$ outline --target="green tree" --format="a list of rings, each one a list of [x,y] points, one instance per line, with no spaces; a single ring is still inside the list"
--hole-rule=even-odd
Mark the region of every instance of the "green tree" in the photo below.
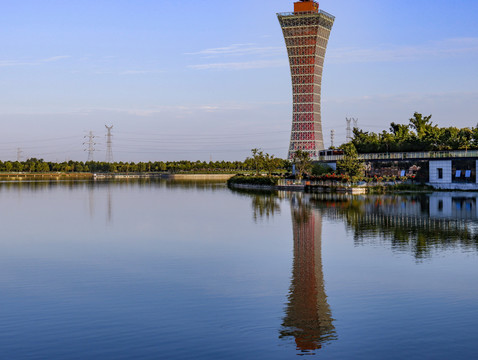
[[[294,154],[292,160],[293,164],[295,165],[296,171],[296,176],[299,181],[302,179],[304,173],[308,173],[310,171],[312,164],[311,158],[309,153],[305,151],[300,150],[296,150]]]
[[[352,143],[348,143],[341,146],[341,149],[345,152],[342,160],[337,161],[337,170],[339,173],[351,176],[359,176],[363,175],[364,168],[362,160],[359,160],[357,151],[355,147]]]
[[[318,176],[331,173],[333,172],[333,170],[329,165],[321,163],[316,163],[312,165],[311,175]]]
[[[108,170],[106,170],[110,173],[113,173],[117,171],[117,167],[116,163],[108,163]]]
[[[37,172],[48,172],[50,171],[50,167],[49,167],[48,163],[46,163],[42,161],[43,162],[38,163],[36,169]]]
[[[145,172],[146,172],[147,166],[147,164],[143,162],[139,162],[137,165],[137,171],[142,173]]]
[[[12,163],[12,170],[16,172],[22,172],[24,168],[24,167],[23,163],[16,161]]]
[[[425,117],[421,114],[417,112],[415,112],[413,116],[414,117],[409,120],[410,122],[410,128],[414,130],[418,138],[418,139],[422,139],[428,130],[432,127],[433,127],[432,123],[430,120],[432,116],[433,115],[425,116]]]
[[[279,165],[279,159],[275,158],[274,155],[269,155],[267,152],[262,159],[264,168],[267,173],[269,178],[272,176],[272,172],[276,170],[278,170],[277,169]]]
[[[260,150],[256,148],[252,148],[251,151],[253,156],[252,157],[252,162],[257,176],[259,174],[263,167],[264,163],[264,156],[263,151]]]

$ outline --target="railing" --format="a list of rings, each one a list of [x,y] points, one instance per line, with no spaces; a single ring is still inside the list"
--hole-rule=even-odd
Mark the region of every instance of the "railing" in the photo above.
[[[331,180],[309,180],[303,179],[299,181],[291,179],[278,179],[277,186],[289,186],[298,185],[307,186],[305,185],[324,187],[371,187],[379,185],[395,185],[404,182],[400,180],[390,181],[378,181],[366,182],[362,181],[358,182],[342,182],[344,181],[329,179]]]
[[[336,17],[322,10],[317,11],[319,12],[310,11],[296,12],[287,12],[277,13],[278,16],[285,16],[304,15],[310,15],[321,14],[326,16],[332,19],[336,19],[334,18]]]
[[[457,150],[453,151],[439,151],[417,152],[405,152],[383,153],[373,153],[359,154],[358,158],[365,161],[368,160],[397,160],[420,159],[432,159],[455,158],[471,158],[475,157],[478,158],[478,150]],[[325,156],[320,156],[316,159],[319,161],[328,161],[332,162],[343,159],[345,155],[329,155]]]

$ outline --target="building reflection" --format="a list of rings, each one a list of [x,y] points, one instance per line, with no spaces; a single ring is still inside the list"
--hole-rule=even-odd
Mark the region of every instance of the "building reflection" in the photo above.
[[[293,233],[293,263],[290,289],[279,337],[294,340],[300,355],[311,355],[328,343],[338,338],[325,290],[321,251],[322,229],[322,219],[344,222],[349,231],[353,232],[356,245],[377,244],[391,244],[392,249],[411,253],[418,259],[434,254],[438,250],[450,248],[478,252],[478,194],[468,193],[442,193],[403,195],[379,195],[355,196],[343,194],[312,194],[277,192],[264,194],[246,191],[234,192],[251,198],[252,202],[254,220],[263,220],[280,212],[280,202],[285,199],[290,201]]]
[[[321,253],[322,219],[320,213],[306,204],[302,194],[293,194],[290,202],[291,206],[294,248],[292,276],[288,302],[280,333],[280,338],[289,337],[295,338],[297,348],[301,353],[314,354],[314,350],[321,348],[327,342],[336,339],[336,335],[330,308],[327,302],[327,297],[325,292]]]
[[[348,228],[353,231],[355,244],[360,245],[385,240],[390,244],[393,250],[412,253],[418,259],[429,257],[438,250],[455,249],[460,248],[466,251],[478,251],[478,229],[477,225],[478,216],[477,201],[478,195],[471,193],[439,193],[401,196],[389,195],[376,196],[370,195],[357,197],[357,196],[334,194],[315,194],[311,201],[324,217],[336,219],[343,219]]]

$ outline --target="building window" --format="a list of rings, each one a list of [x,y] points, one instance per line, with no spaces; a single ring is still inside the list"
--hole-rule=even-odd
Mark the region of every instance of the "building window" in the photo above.
[[[437,168],[438,174],[438,179],[443,179],[443,168]]]

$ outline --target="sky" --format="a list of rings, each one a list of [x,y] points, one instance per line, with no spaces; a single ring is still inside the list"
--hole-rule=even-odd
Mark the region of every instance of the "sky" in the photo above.
[[[221,160],[244,160],[255,147],[281,158],[287,157],[291,125],[292,93],[286,48],[276,13],[293,11],[293,1],[285,0],[239,1],[93,0],[0,0],[0,144],[0,160],[25,160],[32,157],[53,161],[78,160],[87,161],[88,133],[93,132],[95,145],[94,160],[104,161],[106,154],[106,125],[112,125],[114,161]],[[335,146],[345,141],[347,117],[359,118],[358,128],[376,132],[388,129],[391,122],[406,123],[415,111],[428,115],[432,113],[432,121],[440,126],[472,127],[478,124],[478,1],[406,0],[399,1],[367,0],[325,0],[320,2],[320,8],[336,17],[329,41],[322,80],[322,121],[325,145],[330,146],[330,130],[335,129]]]

